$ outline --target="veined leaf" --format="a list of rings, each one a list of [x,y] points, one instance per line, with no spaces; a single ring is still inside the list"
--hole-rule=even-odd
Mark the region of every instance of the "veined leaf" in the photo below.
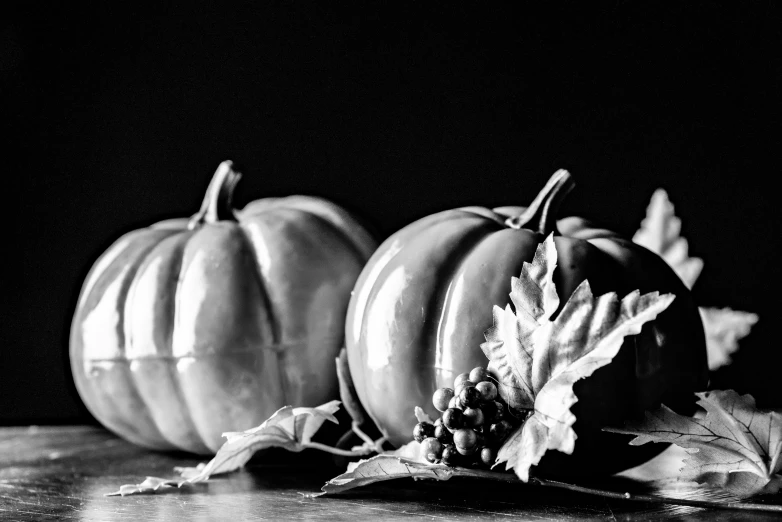
[[[681,220],[674,214],[674,207],[671,203],[664,189],[656,189],[648,206],[646,217],[632,239],[635,243],[645,247],[662,257],[676,273],[688,288],[692,288],[703,268],[703,259],[689,257],[687,240],[680,236],[681,228]],[[747,335],[759,318],[756,314],[723,308],[699,308],[705,332],[709,369],[714,370],[731,362],[730,355],[739,349],[738,341]]]
[[[280,447],[293,452],[299,452],[306,448],[312,437],[325,421],[338,422],[334,415],[340,406],[339,401],[333,401],[314,408],[297,408],[286,406],[280,409],[259,426],[242,432],[229,432],[222,434],[228,439],[210,462],[195,468],[177,468],[183,479],[175,480],[148,477],[142,484],[121,486],[120,490],[107,496],[154,492],[165,486],[177,486],[206,481],[213,475],[234,471],[244,466],[257,451],[272,447]]]
[[[737,351],[739,347],[738,341],[749,334],[752,327],[759,319],[756,314],[747,312],[733,310],[729,308],[700,308],[699,310],[705,331],[709,370],[713,370],[731,363],[731,355]]]
[[[575,382],[590,375],[597,369],[610,363],[618,352],[626,336],[639,333],[643,325],[654,318],[669,306],[675,296],[670,294],[632,292],[620,301],[614,292],[594,298],[587,280],[578,286],[555,320],[549,320],[560,302],[552,278],[557,256],[553,236],[549,236],[538,248],[532,263],[525,263],[520,278],[513,278],[511,295],[516,311],[494,307],[494,326],[485,333],[486,341],[480,346],[490,361],[488,369],[498,380],[498,392],[510,406],[517,409],[534,409],[534,413],[505,443],[498,453],[497,463],[505,463],[524,481],[528,480],[531,466],[538,464],[545,451],[553,449],[572,454],[575,446],[576,434],[572,427],[576,420],[570,409],[578,400],[573,390]]]
[[[393,454],[381,454],[369,459],[363,460],[351,465],[346,472],[328,481],[323,487],[322,492],[307,496],[314,497],[329,494],[335,494],[359,487],[379,482],[396,479],[411,478],[415,480],[430,480],[441,481],[448,480],[453,477],[465,477],[498,480],[508,482],[517,480],[512,475],[470,468],[452,467],[442,464],[435,464],[407,459]]]
[[[692,287],[703,269],[703,260],[696,257],[689,257],[689,248],[687,240],[680,236],[681,230],[681,220],[674,214],[674,207],[668,197],[667,192],[660,187],[653,194],[647,209],[646,216],[637,232],[633,235],[633,242],[647,248],[661,257],[671,266],[688,288]]]
[[[647,412],[645,421],[626,424],[625,428],[607,428],[606,431],[637,435],[629,444],[640,445],[650,442],[672,443],[685,449],[689,454],[681,471],[681,478],[724,488],[739,497],[747,497],[761,493],[776,493],[782,485],[782,413],[757,411],[754,399],[749,395],[740,396],[734,390],[698,393],[698,404],[707,411],[703,418],[681,416],[664,406],[654,412]]]

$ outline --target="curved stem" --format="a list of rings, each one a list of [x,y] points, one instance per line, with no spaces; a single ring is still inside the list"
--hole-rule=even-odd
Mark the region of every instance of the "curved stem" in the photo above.
[[[233,169],[233,163],[228,160],[220,163],[207,188],[205,196],[200,209],[190,220],[188,228],[192,229],[204,224],[227,220],[236,221],[232,205],[233,192],[242,175]]]
[[[531,229],[545,236],[556,231],[556,224],[557,212],[562,202],[576,184],[567,170],[561,169],[554,173],[545,186],[530,205],[522,214],[508,218],[505,222],[508,227],[516,229],[526,228]]]
[[[541,486],[558,488],[592,495],[607,498],[623,500],[670,504],[695,507],[740,510],[776,512],[782,513],[782,505],[760,504],[754,504],[742,502],[728,502],[708,500],[699,500],[677,499],[652,495],[624,493],[619,493],[593,488],[584,487],[566,483],[535,478],[530,481]]]
[[[740,510],[773,512],[782,513],[782,505],[766,504],[757,504],[742,502],[729,502],[710,500],[699,500],[679,499],[654,495],[622,493],[538,478],[530,478],[530,484],[546,487],[557,488],[609,499],[632,501],[706,508]],[[452,476],[461,476],[471,478],[479,478],[511,483],[518,483],[522,482],[514,474],[475,469],[466,469],[456,467]]]
[[[375,452],[374,449],[368,449],[360,451],[344,450],[316,442],[302,443],[303,448],[315,449],[336,455],[348,457],[356,457],[365,456]]]

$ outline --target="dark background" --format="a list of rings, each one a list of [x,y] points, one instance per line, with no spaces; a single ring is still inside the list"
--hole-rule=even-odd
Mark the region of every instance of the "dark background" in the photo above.
[[[0,373],[0,423],[89,421],[74,390],[67,361],[68,331],[78,292],[92,261],[122,233],[166,217],[190,215],[197,210],[209,179],[220,160],[233,159],[245,173],[234,200],[239,207],[257,198],[302,193],[327,197],[366,219],[382,239],[417,218],[458,205],[526,204],[554,170],[567,167],[579,183],[563,210],[603,222],[630,236],[637,229],[654,188],[667,188],[694,254],[707,264],[693,291],[699,304],[755,311],[762,318],[731,364],[712,375],[713,386],[753,393],[762,406],[779,406],[780,341],[779,198],[775,189],[780,167],[780,11],[772,2],[736,2],[731,8],[690,1],[688,6],[619,2],[558,4],[546,13],[486,7],[481,1],[438,8],[427,3],[349,8],[290,2],[268,2],[228,12],[218,7],[100,7],[95,10],[33,5],[25,13],[0,20],[0,72],[6,149],[3,197],[12,231],[4,257],[17,264],[6,270]]]

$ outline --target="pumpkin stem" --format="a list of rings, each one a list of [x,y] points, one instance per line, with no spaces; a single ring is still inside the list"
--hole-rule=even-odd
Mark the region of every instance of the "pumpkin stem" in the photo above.
[[[229,159],[219,165],[208,186],[201,208],[190,220],[188,228],[192,229],[207,223],[213,223],[226,220],[235,221],[236,219],[232,205],[232,198],[235,187],[241,177],[240,173],[233,170],[233,164]]]
[[[526,210],[521,215],[509,217],[505,222],[508,227],[516,229],[526,228],[534,230],[545,236],[556,231],[556,222],[558,209],[562,202],[575,185],[570,173],[563,168],[554,173],[545,186]]]

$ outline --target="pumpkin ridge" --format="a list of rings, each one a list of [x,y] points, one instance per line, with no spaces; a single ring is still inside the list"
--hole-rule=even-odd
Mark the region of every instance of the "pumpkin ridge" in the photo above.
[[[366,293],[359,292],[350,299],[348,317],[356,315],[356,308],[360,309],[357,315],[361,319],[350,326],[346,324],[346,344],[348,336],[352,336],[354,342],[358,342],[364,327],[365,316],[364,311],[374,296],[372,290],[386,268],[396,257],[405,246],[389,255],[392,245],[388,243],[388,239],[375,251],[365,265],[372,265],[372,270],[363,270],[353,288],[367,289]],[[453,211],[443,211],[408,225],[411,229],[408,235],[413,236],[447,219],[449,214]],[[363,351],[359,353],[362,358],[362,365],[366,364]],[[360,380],[355,386],[361,389],[363,385]],[[397,238],[396,242],[402,243],[403,238]],[[350,367],[350,356],[348,360]],[[355,331],[350,332],[351,328]]]
[[[323,215],[312,211],[311,209],[295,207],[285,207],[287,208],[299,211],[310,216],[335,231],[341,242],[348,246],[349,249],[362,264],[366,262],[367,258],[358,246],[349,236],[346,230],[333,221],[324,217]]]
[[[96,289],[100,278],[104,277],[118,263],[122,263],[121,280],[116,299],[111,308],[118,316],[116,331],[118,336],[117,348],[119,352],[117,363],[107,370],[117,369],[127,396],[123,399],[115,399],[110,396],[80,393],[81,396],[91,396],[91,404],[85,401],[88,409],[105,413],[109,411],[110,415],[95,415],[111,430],[129,437],[128,433],[135,434],[129,438],[144,446],[169,449],[173,447],[162,434],[150,413],[140,408],[134,408],[133,404],[145,404],[126,363],[127,341],[125,326],[126,319],[124,305],[139,269],[148,255],[159,243],[177,233],[178,231],[141,229],[133,240],[144,244],[133,254],[131,259],[126,259],[123,255],[128,255],[127,250],[118,254],[97,273],[94,282],[89,288],[90,293]],[[95,368],[98,358],[85,356],[84,340],[81,344],[81,368],[78,372],[86,372],[86,363]],[[142,416],[143,422],[133,421],[128,418],[129,410]],[[83,300],[80,299],[80,309],[86,304],[90,294],[85,293]],[[80,379],[76,379],[77,389],[83,384]],[[79,332],[77,336],[83,339],[83,334]],[[86,319],[81,319],[80,324],[86,323]],[[115,379],[115,385],[121,385],[119,381]],[[147,244],[142,243],[146,238]],[[87,354],[94,349],[87,350]]]
[[[453,239],[447,250],[437,250],[442,259],[437,264],[438,277],[434,279],[435,284],[427,291],[427,295],[422,297],[421,305],[424,318],[420,328],[420,334],[410,341],[418,345],[436,342],[440,315],[437,307],[443,300],[442,279],[439,274],[448,273],[456,268],[463,251],[469,251],[480,243],[480,239],[490,231],[502,229],[499,225],[478,215],[468,213],[445,211],[438,219],[425,226],[416,229],[416,233],[411,236],[412,243],[403,238],[398,239],[404,243],[403,250],[416,251],[415,244],[427,246],[423,235],[439,235],[436,229],[441,226],[453,227],[448,237]],[[393,256],[378,275],[376,281],[384,281],[380,285],[374,284],[367,303],[367,307],[373,307],[375,300],[388,282],[390,273],[397,269]],[[425,360],[417,361],[414,367],[409,368],[416,373],[433,371],[434,356]],[[407,401],[418,401],[419,397],[431,396],[434,389],[428,390],[413,389],[406,393]],[[364,364],[373,365],[367,359],[373,348],[360,351],[365,360]],[[383,426],[384,422],[379,422],[374,410],[367,409],[376,425]],[[362,319],[362,331],[366,330],[366,323],[369,319],[368,313]],[[426,381],[425,379],[415,379],[410,376],[411,383]],[[362,338],[361,343],[366,346],[370,341]],[[425,408],[429,401],[419,401]],[[463,223],[462,230],[455,224],[459,222]]]
[[[173,297],[168,303],[166,313],[168,322],[165,334],[166,339],[162,343],[167,355],[156,352],[152,355],[128,356],[126,348],[125,358],[129,363],[132,379],[150,417],[163,438],[178,449],[201,454],[209,451],[203,436],[197,429],[193,420],[191,411],[185,399],[178,373],[176,369],[176,361],[182,357],[172,356],[174,328],[176,328],[177,296],[182,279],[184,251],[188,242],[195,232],[191,230],[181,230],[179,237],[172,235],[162,240],[146,254],[133,280],[133,291],[136,287],[140,278],[145,274],[139,272],[146,268],[146,263],[166,241],[176,241],[173,249],[166,253],[175,267],[176,277],[169,281],[173,286]],[[126,310],[131,309],[136,296],[134,291],[129,293],[126,303]],[[163,403],[163,399],[158,398],[161,389],[167,389],[167,395],[171,402]],[[153,364],[141,369],[141,364],[163,362],[162,366]],[[134,342],[133,336],[129,335],[127,344],[132,347]],[[128,330],[129,317],[125,316],[125,326]],[[176,417],[177,422],[170,424],[172,414]],[[166,382],[150,382],[155,377]],[[171,289],[164,288],[157,291],[171,292]],[[176,405],[171,413],[172,402]],[[194,437],[187,436],[195,433]]]
[[[432,300],[440,305],[440,313],[436,322],[432,345],[436,348],[430,352],[436,361],[443,348],[442,328],[446,318],[446,313],[450,307],[453,296],[451,290],[455,275],[461,271],[472,254],[494,233],[507,228],[503,223],[499,223],[485,216],[480,216],[487,218],[486,225],[499,224],[499,230],[492,230],[487,234],[485,230],[477,229],[469,235],[465,235],[464,240],[454,250],[458,251],[458,256],[441,272],[443,277],[438,280],[442,283],[432,292]],[[473,234],[478,240],[471,241],[468,248],[461,249],[471,239]],[[432,370],[440,369],[433,361]],[[438,382],[436,375],[432,382]],[[450,367],[449,371],[454,372],[454,369]],[[446,287],[443,293],[444,286]]]
[[[274,305],[268,289],[270,283],[264,276],[262,267],[260,265],[260,257],[257,249],[252,237],[244,227],[243,219],[239,219],[237,227],[250,250],[255,264],[255,272],[257,275],[257,282],[267,314],[274,342],[274,345],[280,345],[282,336],[282,325],[277,310],[274,309]],[[280,384],[282,389],[282,396],[286,398],[290,396],[290,386],[283,367],[283,353],[276,350],[274,359]]]
[[[376,240],[360,222],[347,212],[335,204],[325,199],[312,196],[289,196],[275,201],[276,205],[257,211],[259,213],[276,208],[284,208],[298,210],[326,222],[343,236],[345,240],[358,255],[358,259],[362,260],[362,264],[371,257],[377,246]],[[361,237],[354,238],[350,232],[350,228],[354,229],[353,232],[359,232]]]
[[[238,221],[237,228],[250,250],[255,264],[258,287],[262,296],[263,303],[266,308],[272,335],[275,344],[279,344],[282,336],[282,328],[278,313],[275,309],[269,291],[270,282],[264,277],[263,268],[260,264],[260,257],[257,249],[251,234],[249,234],[244,225],[243,220]]]
[[[259,347],[253,347],[240,350],[236,350],[222,351],[218,353],[203,353],[195,355],[190,354],[182,355],[147,355],[132,357],[100,358],[93,358],[89,360],[92,362],[109,362],[126,361],[149,360],[163,360],[200,359],[217,358],[227,354],[253,353],[260,349],[280,353],[286,353],[290,350],[294,350],[313,342],[321,342],[332,341],[339,336],[331,336],[329,337],[322,337],[313,341],[312,339],[298,340],[293,342],[279,343],[268,345],[264,344]]]

